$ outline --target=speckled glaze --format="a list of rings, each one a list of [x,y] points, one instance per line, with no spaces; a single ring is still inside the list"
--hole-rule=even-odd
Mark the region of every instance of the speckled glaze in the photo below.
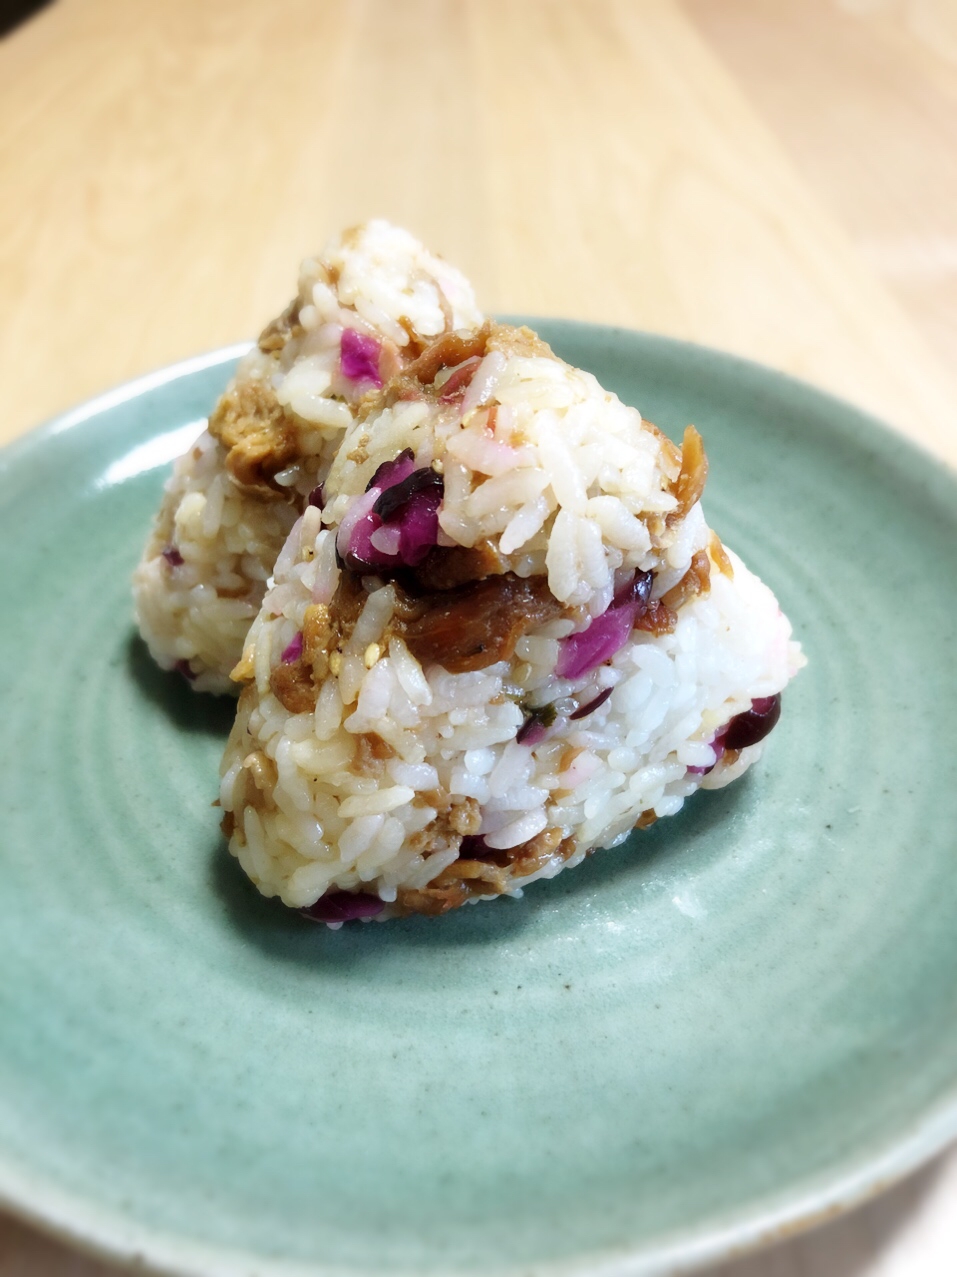
[[[699,348],[619,330],[542,321],[542,335],[674,434],[690,419],[703,431],[711,462],[709,520],[777,592],[811,660],[791,690],[764,761],[740,784],[695,798],[682,813],[518,900],[332,933],[258,897],[226,853],[210,803],[231,705],[198,697],[151,665],[132,629],[129,582],[179,429],[203,415],[226,380],[237,351],[173,368],[70,414],[0,454],[0,675],[4,721],[0,784],[0,1200],[85,1245],[168,1272],[199,1274],[662,1274],[723,1257],[858,1199],[914,1166],[957,1132],[957,681],[957,482],[937,465],[850,407],[773,373]]]

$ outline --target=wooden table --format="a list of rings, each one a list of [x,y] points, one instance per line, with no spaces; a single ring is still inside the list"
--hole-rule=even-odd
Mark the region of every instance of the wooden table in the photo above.
[[[57,0],[0,42],[0,387],[0,441],[114,383],[181,357],[251,336],[291,295],[296,261],[342,224],[380,214],[406,225],[470,273],[487,310],[561,314],[656,329],[736,351],[808,378],[866,406],[957,464],[957,11],[953,0],[357,0],[163,0]],[[957,1159],[951,1156],[852,1216],[774,1250],[722,1267],[720,1277],[951,1277],[957,1269]],[[0,1277],[93,1277],[108,1270],[0,1216]]]

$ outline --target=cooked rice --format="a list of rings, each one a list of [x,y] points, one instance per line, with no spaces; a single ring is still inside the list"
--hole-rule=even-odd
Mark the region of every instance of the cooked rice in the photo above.
[[[262,608],[248,636],[240,672],[249,680],[224,757],[220,795],[231,849],[260,891],[299,909],[352,892],[384,902],[379,918],[412,911],[432,913],[520,889],[623,840],[633,828],[675,813],[697,788],[716,788],[739,776],[761,753],[763,743],[734,751],[719,743],[729,722],[782,690],[804,661],[774,597],[709,530],[699,502],[706,466],[697,433],[689,429],[681,451],[587,373],[567,366],[527,331],[487,325],[477,341],[435,347],[364,406],[344,437],[328,474],[325,509],[307,508],[288,537]],[[371,509],[370,481],[408,448],[418,469],[442,472],[439,547],[468,547],[487,560],[488,580],[533,586],[552,612],[520,634],[512,652],[490,646],[490,663],[449,671],[460,634],[443,629],[444,658],[418,659],[413,651],[449,593],[429,593],[415,643],[407,621],[409,574],[387,571],[357,576],[340,565],[359,515]],[[576,678],[556,674],[563,643],[609,611],[636,573],[654,573],[650,604],[620,651]],[[538,742],[526,730],[537,714],[548,721]],[[441,391],[466,380],[465,396]]]
[[[470,284],[460,272],[430,253],[408,233],[381,221],[372,221],[336,238],[319,257],[302,262],[297,296],[282,315],[265,329],[257,346],[242,361],[198,443],[177,463],[133,584],[138,623],[154,659],[165,669],[179,669],[197,690],[236,693],[228,674],[240,657],[245,636],[260,607],[278,552],[314,489],[323,482],[341,440],[365,399],[442,332],[477,327],[481,322]],[[374,377],[351,378],[344,373],[343,333],[359,334],[356,360],[377,363]]]

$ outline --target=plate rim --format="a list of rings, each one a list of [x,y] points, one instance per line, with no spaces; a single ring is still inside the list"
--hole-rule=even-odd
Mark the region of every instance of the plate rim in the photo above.
[[[502,322],[533,326],[552,325],[639,338],[661,346],[682,349],[738,367],[744,372],[792,387],[796,392],[818,398],[822,407],[830,405],[857,418],[857,425],[873,432],[886,445],[896,444],[912,454],[912,459],[930,463],[957,483],[957,465],[924,441],[912,438],[892,423],[849,399],[803,378],[759,361],[717,347],[651,330],[561,316],[507,312],[497,317]],[[128,380],[116,383],[64,411],[40,420],[0,446],[0,467],[54,437],[104,412],[181,378],[239,359],[257,345],[254,340],[246,340],[219,347],[155,368]]]
[[[796,1190],[786,1188],[756,1209],[743,1206],[726,1222],[673,1234],[655,1243],[576,1254],[566,1259],[468,1270],[469,1277],[663,1277],[736,1259],[834,1220],[888,1190],[957,1141],[957,1066],[952,1084],[922,1116],[877,1148],[848,1158],[837,1175],[821,1170]],[[300,1263],[188,1240],[175,1232],[152,1228],[55,1186],[0,1154],[0,1210],[85,1254],[163,1277],[247,1277],[253,1264],[258,1277],[372,1277],[371,1270]],[[665,349],[699,354],[813,401],[820,412],[838,411],[853,422],[859,434],[873,438],[883,456],[893,446],[914,466],[922,467],[933,484],[957,484],[957,470],[947,458],[861,406],[801,378],[737,354],[652,331],[558,316],[508,314],[502,317],[507,322],[639,339]],[[114,408],[165,387],[178,380],[237,360],[256,344],[246,340],[179,360],[118,384],[29,429],[0,447],[0,475],[54,438]],[[467,1271],[449,1268],[449,1276]]]
[[[790,1200],[741,1215],[723,1226],[703,1229],[681,1240],[574,1255],[566,1260],[527,1263],[507,1267],[434,1270],[450,1277],[549,1277],[669,1277],[736,1260],[836,1220],[887,1191],[945,1150],[957,1137],[957,1083],[950,1093],[905,1135],[843,1175],[819,1187],[810,1186]],[[14,1218],[87,1255],[160,1277],[269,1277],[377,1277],[375,1270],[307,1264],[193,1241],[125,1219],[121,1213],[98,1207],[76,1195],[66,1193],[0,1160],[0,1207]],[[396,1277],[422,1277],[417,1270],[395,1269]]]

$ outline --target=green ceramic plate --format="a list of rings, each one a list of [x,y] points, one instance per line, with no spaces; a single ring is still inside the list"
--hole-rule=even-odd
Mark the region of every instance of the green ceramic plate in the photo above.
[[[237,350],[180,365],[95,401],[0,453],[2,755],[0,792],[0,1200],[81,1244],[169,1272],[203,1274],[657,1274],[721,1258],[860,1199],[915,1166],[957,1133],[957,597],[957,481],[855,409],[768,371],[703,349],[619,330],[548,321],[539,326],[563,356],[586,367],[673,434],[691,419],[703,430],[713,466],[706,505],[713,525],[776,590],[809,654],[763,763],[746,779],[518,900],[332,933],[258,897],[226,853],[210,803],[231,709],[154,670],[133,633],[128,582],[169,465],[225,382]]]

